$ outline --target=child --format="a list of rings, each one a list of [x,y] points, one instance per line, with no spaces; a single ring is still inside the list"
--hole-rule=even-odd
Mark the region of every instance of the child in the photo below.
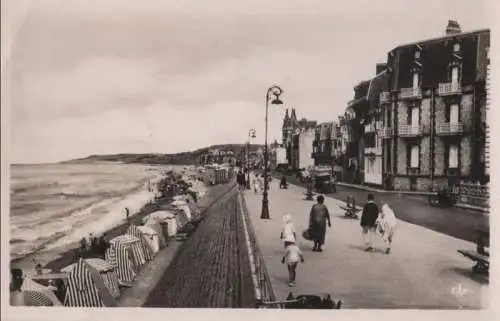
[[[283,224],[284,222],[283,228],[281,232],[281,238],[284,242],[284,245],[285,249],[290,244],[295,243],[296,239],[296,231],[293,224],[291,216],[289,214],[285,214],[283,217]]]
[[[299,258],[303,264],[304,260],[302,253],[296,244],[294,242],[289,244],[286,248],[285,254],[282,259],[282,262],[284,265],[286,260],[289,274],[289,286],[292,287],[296,285],[295,279],[296,277],[296,269],[298,264]]]

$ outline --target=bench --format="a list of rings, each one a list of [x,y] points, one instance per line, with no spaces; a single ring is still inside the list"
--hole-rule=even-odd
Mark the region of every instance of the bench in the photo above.
[[[488,252],[485,252],[485,255],[479,253],[474,251],[468,250],[456,250],[460,253],[469,259],[477,263],[476,264],[473,268],[473,272],[480,273],[488,273],[489,271],[489,256]]]

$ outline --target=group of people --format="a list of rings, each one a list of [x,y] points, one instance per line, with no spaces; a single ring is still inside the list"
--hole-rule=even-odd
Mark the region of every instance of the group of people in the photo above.
[[[105,257],[106,250],[109,248],[109,243],[106,239],[104,235],[99,236],[101,237],[95,237],[91,232],[87,238],[83,237],[80,241],[79,255],[82,257],[85,257],[89,255],[96,255],[100,257]]]
[[[361,223],[362,233],[366,247],[363,251],[374,251],[373,243],[375,235],[382,236],[385,246],[385,252],[389,255],[396,224],[396,218],[394,213],[387,204],[383,204],[381,208],[375,203],[373,194],[368,194],[368,201],[364,206],[361,219]],[[332,226],[329,210],[324,203],[325,197],[320,194],[317,198],[317,203],[312,206],[309,217],[309,224],[308,229],[303,233],[303,237],[314,242],[312,252],[323,252],[322,247],[325,242],[326,229]],[[286,263],[289,275],[289,286],[296,286],[296,271],[299,261],[304,262],[304,257],[296,242],[297,238],[297,233],[293,224],[292,218],[289,214],[285,214],[283,218],[283,227],[281,233],[281,239],[284,243],[285,253],[282,259],[282,264]]]

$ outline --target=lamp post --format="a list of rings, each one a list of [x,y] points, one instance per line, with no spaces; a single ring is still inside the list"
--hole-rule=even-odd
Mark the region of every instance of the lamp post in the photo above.
[[[264,187],[262,204],[261,219],[270,219],[269,211],[268,196],[268,169],[269,155],[267,138],[268,132],[268,106],[271,99],[271,94],[275,98],[271,101],[271,105],[272,104],[280,105],[284,103],[278,98],[284,91],[278,86],[273,86],[269,88],[266,94],[266,105],[265,128],[265,138],[264,161]]]
[[[255,138],[256,137],[256,133],[255,129],[250,129],[248,133],[247,155],[247,176],[246,189],[249,190],[251,189],[250,182],[250,163],[249,156],[250,142],[251,138]]]

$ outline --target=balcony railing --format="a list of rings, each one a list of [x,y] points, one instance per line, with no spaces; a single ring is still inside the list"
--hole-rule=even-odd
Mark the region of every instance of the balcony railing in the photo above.
[[[399,125],[398,129],[398,133],[400,137],[416,137],[422,135],[422,127],[418,125]]]
[[[364,126],[364,130],[365,134],[374,133],[375,133],[375,127],[373,123],[369,123],[371,124],[367,124]]]
[[[455,122],[453,123],[439,123],[436,127],[436,135],[441,136],[448,136],[459,135],[463,133],[464,129],[464,124],[461,122]]]
[[[401,88],[400,93],[400,98],[403,99],[418,99],[422,97],[421,88],[415,88],[411,87],[409,88]]]
[[[450,82],[448,83],[439,83],[438,88],[438,94],[441,96],[453,95],[460,94],[461,92],[461,87],[459,83],[454,82]]]
[[[388,127],[381,127],[380,129],[379,127],[377,134],[380,138],[384,139],[388,139],[392,137],[393,135],[393,129]]]
[[[381,91],[379,98],[381,104],[388,103],[390,103],[391,100],[390,93],[386,91],[382,92]]]
[[[364,149],[364,154],[368,156],[378,156],[382,155],[382,149],[377,147],[368,147]]]

